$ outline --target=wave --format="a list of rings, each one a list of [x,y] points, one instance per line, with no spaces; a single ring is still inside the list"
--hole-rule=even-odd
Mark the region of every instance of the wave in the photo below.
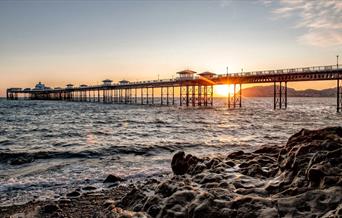
[[[100,148],[101,149],[84,150],[79,152],[65,151],[49,151],[27,152],[22,152],[0,151],[0,163],[4,164],[17,165],[31,163],[37,160],[52,159],[60,159],[83,158],[96,158],[108,156],[133,155],[151,156],[159,154],[165,152],[169,153],[186,148],[200,147],[204,147],[209,145],[204,145],[188,143],[177,143],[159,145],[152,145],[148,146],[144,145],[130,146],[115,146]],[[62,147],[66,147],[65,145]]]

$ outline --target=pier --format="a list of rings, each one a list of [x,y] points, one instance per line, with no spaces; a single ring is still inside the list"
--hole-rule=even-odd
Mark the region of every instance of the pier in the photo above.
[[[154,80],[134,82],[123,80],[116,83],[108,79],[104,80],[103,84],[93,86],[84,84],[77,87],[72,84],[67,84],[65,88],[49,88],[40,83],[33,89],[27,88],[9,88],[6,92],[6,96],[8,100],[28,99],[29,100],[56,100],[63,101],[96,102],[122,104],[161,105],[176,105],[189,107],[202,106],[206,107],[213,106],[214,85],[224,85],[233,86],[232,91],[228,93],[227,100],[227,104],[228,108],[238,108],[242,107],[242,86],[245,84],[270,83],[274,85],[273,95],[274,109],[286,109],[288,105],[287,96],[287,86],[289,82],[303,82],[316,81],[335,80],[337,85],[336,96],[337,97],[336,104],[337,112],[341,112],[342,108],[342,68],[337,65],[330,65],[328,66],[321,66],[298,68],[246,72],[242,73],[220,74],[209,72],[198,73],[194,71],[188,70],[177,72],[178,76],[176,78],[163,80]]]

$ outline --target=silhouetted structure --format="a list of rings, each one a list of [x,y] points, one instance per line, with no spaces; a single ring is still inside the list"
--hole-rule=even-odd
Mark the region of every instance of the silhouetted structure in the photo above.
[[[78,87],[68,84],[65,89],[60,88],[50,89],[39,83],[39,88],[31,89],[11,88],[7,90],[7,99],[14,100],[19,99],[19,95],[26,99],[37,100],[56,100],[77,101],[130,104],[145,104],[176,105],[175,88],[179,89],[179,94],[178,98],[180,106],[213,106],[213,86],[225,84],[233,86],[233,93],[229,92],[228,97],[228,108],[236,108],[242,106],[242,100],[241,96],[242,84],[265,83],[274,83],[274,109],[287,109],[287,82],[337,80],[337,112],[342,111],[342,85],[340,80],[342,79],[342,68],[335,65],[331,66],[326,66],[273,70],[217,75],[211,72],[205,72],[198,74],[194,71],[188,70],[177,72],[179,77],[174,79],[131,82],[123,80],[118,83],[113,83],[111,79],[104,80],[102,85],[92,86],[82,85]],[[155,89],[160,89],[160,98],[157,103],[155,93]]]

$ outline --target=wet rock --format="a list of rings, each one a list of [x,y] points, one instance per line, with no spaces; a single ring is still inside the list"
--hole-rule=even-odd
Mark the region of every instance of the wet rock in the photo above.
[[[171,195],[175,192],[177,191],[177,185],[173,184],[172,181],[168,180],[166,181],[161,183],[158,187],[156,192],[161,194],[163,197],[167,197]]]
[[[148,198],[147,197],[144,193],[144,192],[139,189],[135,188],[133,188],[118,204],[118,206],[124,208],[128,208],[132,209],[137,205],[141,205],[141,208],[143,204],[140,202],[146,202],[144,201]]]
[[[182,175],[186,173],[189,167],[187,162],[185,158],[185,152],[181,151],[179,151],[174,155],[172,159],[171,166],[172,170],[175,175]]]
[[[244,153],[244,152],[240,150],[240,151],[230,153],[227,157],[227,159],[234,159],[239,157],[243,155]]]
[[[18,157],[9,161],[9,164],[12,165],[20,165],[33,162],[34,160],[34,158],[30,156],[21,156],[23,157]]]
[[[181,151],[179,151],[173,156],[172,160],[171,165],[172,170],[175,175],[183,175],[188,172],[189,168],[192,171],[196,171],[194,169],[199,161],[200,160],[196,157],[189,154],[186,156],[185,157],[185,152]]]
[[[108,175],[106,179],[105,179],[103,183],[114,183],[124,181],[124,179],[122,179],[122,178],[115,175],[109,174],[111,175]]]
[[[66,195],[68,198],[76,198],[81,196],[81,193],[78,191],[74,191],[69,193]]]
[[[116,202],[112,200],[107,200],[103,203],[103,207],[106,208],[110,207],[111,206],[115,205]]]
[[[92,191],[98,189],[96,187],[92,186],[86,186],[81,188],[83,189],[81,190],[88,191]]]
[[[49,204],[45,206],[41,209],[41,212],[47,214],[51,214],[61,210],[59,206],[56,204]]]
[[[265,146],[253,152],[240,151],[231,153],[225,159],[221,156],[213,157],[198,158],[180,151],[173,156],[171,166],[174,174],[153,182],[145,181],[140,184],[120,201],[118,205],[126,210],[144,212],[153,217],[286,217],[341,217],[342,208],[342,127],[336,127],[313,131],[307,130],[302,130],[298,133],[293,135],[284,146]]]

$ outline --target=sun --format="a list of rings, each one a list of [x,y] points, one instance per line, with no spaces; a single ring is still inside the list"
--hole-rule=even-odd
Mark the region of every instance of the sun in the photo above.
[[[228,96],[229,93],[233,94],[234,92],[234,86],[232,85],[218,85],[214,86],[214,92],[216,96]],[[237,85],[236,90],[237,93],[239,91],[239,87]]]

